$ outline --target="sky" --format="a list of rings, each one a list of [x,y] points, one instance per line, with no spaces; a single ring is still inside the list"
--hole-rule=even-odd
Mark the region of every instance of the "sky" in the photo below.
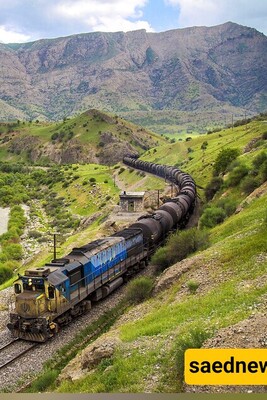
[[[33,41],[45,38],[53,38],[81,33],[100,31],[106,32],[129,31],[144,29],[149,32],[160,32],[168,30],[196,26],[213,26],[230,21],[253,28],[267,35],[267,0],[0,0],[0,42],[7,43],[19,43]]]

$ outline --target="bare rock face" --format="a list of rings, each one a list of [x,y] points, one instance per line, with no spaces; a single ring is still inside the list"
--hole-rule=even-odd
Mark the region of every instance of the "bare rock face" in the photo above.
[[[180,29],[158,33],[148,33],[144,30],[129,32],[105,33],[99,32],[75,35],[67,37],[22,44],[0,44],[1,77],[0,94],[0,119],[14,118],[56,120],[83,110],[94,108],[112,112],[130,113],[135,112],[137,119],[144,115],[144,122],[151,111],[173,110],[206,112],[217,107],[231,107],[240,113],[243,106],[253,114],[266,110],[267,37],[253,29],[229,22],[215,27],[199,27]]]
[[[92,370],[105,358],[110,358],[114,353],[116,349],[120,346],[121,342],[119,338],[108,334],[104,334],[94,342],[86,348],[69,363],[62,371],[58,379],[59,383],[65,380],[69,380],[73,381],[81,378]]]

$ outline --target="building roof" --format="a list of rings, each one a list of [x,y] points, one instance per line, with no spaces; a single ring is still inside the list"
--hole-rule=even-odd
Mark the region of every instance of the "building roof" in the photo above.
[[[128,197],[140,198],[144,197],[145,192],[127,192],[123,191],[120,195],[120,198],[130,198]]]

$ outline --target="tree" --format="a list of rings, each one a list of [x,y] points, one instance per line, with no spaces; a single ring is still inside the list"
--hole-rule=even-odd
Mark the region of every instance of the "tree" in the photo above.
[[[238,149],[232,149],[228,148],[220,151],[215,161],[213,169],[213,176],[217,176],[226,172],[227,168],[233,160],[234,160],[238,157],[240,153]]]

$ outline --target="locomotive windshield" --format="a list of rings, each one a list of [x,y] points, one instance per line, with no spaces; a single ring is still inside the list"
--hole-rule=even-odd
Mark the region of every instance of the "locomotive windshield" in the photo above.
[[[44,292],[45,290],[44,284],[44,280],[39,278],[29,278],[23,277],[22,279],[23,287],[23,291],[31,291]]]

